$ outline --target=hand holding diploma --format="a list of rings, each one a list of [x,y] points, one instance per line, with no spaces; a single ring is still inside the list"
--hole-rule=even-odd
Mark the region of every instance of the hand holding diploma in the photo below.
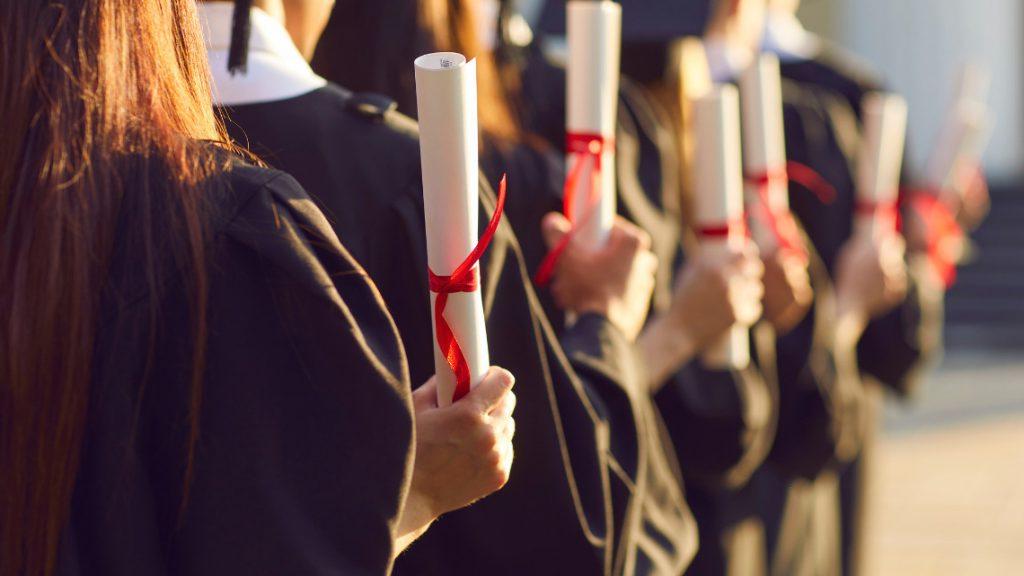
[[[900,303],[905,296],[907,284],[905,256],[905,241],[896,228],[899,208],[897,203],[908,107],[902,97],[890,94],[872,93],[863,102],[864,132],[857,169],[857,201],[855,217],[855,233],[842,248],[837,259],[836,282],[837,306],[841,318],[851,318],[860,332],[870,318],[879,316]]]
[[[696,145],[695,154],[695,212],[702,252],[713,258],[728,258],[733,254],[746,252],[748,244],[744,213],[742,169],[740,147],[740,126],[738,92],[733,86],[720,86],[694,103],[694,112]],[[714,345],[704,353],[704,362],[711,367],[745,368],[750,362],[748,332],[749,325],[737,323]],[[737,309],[744,309],[750,297],[755,291],[759,301],[762,289],[759,270],[756,279],[750,275],[737,274],[728,278],[728,294]]]
[[[621,42],[621,5],[607,0],[597,1],[574,0],[567,3],[567,27],[568,57],[566,75],[567,116],[566,121],[566,175],[563,212],[573,229],[558,245],[553,247],[536,272],[535,282],[542,287],[549,282],[567,245],[574,241],[590,249],[598,249],[607,241],[615,222],[616,206],[615,137],[618,102],[620,48]]]
[[[502,488],[508,480],[513,460],[513,439],[515,432],[515,421],[512,416],[517,401],[513,391],[514,377],[502,368],[491,367],[479,384],[464,397],[453,404],[443,407],[437,404],[437,377],[433,378],[413,392],[416,432],[416,451],[410,492],[397,528],[397,553],[405,548],[442,514],[464,507]]]
[[[789,208],[789,190],[790,168],[786,159],[780,67],[776,56],[764,54],[740,76],[740,91],[742,107],[743,155],[747,204],[752,235],[759,247],[765,263],[765,315],[779,333],[785,333],[799,322],[807,312],[814,298],[807,267],[807,254],[799,228]]]
[[[835,278],[838,316],[843,317],[850,316],[861,331],[871,318],[878,317],[898,305],[906,297],[907,275],[905,259],[905,241],[901,235],[890,234],[878,239],[865,235],[853,235],[842,248],[837,259]]]
[[[553,273],[552,294],[559,306],[575,315],[591,312],[606,316],[631,341],[636,339],[645,322],[654,288],[654,276],[658,262],[651,249],[651,240],[647,232],[618,217],[606,243],[596,250],[582,248],[571,243],[564,250]],[[572,231],[571,223],[561,214],[553,213],[547,215],[543,223],[544,238],[549,247],[559,246]]]

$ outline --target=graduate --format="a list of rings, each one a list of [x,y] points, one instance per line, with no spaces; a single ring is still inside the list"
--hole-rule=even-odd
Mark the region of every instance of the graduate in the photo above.
[[[800,0],[768,0],[763,49],[779,55],[783,76],[806,86],[814,86],[824,92],[821,115],[798,132],[803,154],[812,155],[815,148],[823,144],[822,139],[834,141],[826,149],[836,150],[833,162],[817,154],[819,162],[833,165],[840,181],[845,170],[839,158],[853,159],[848,143],[854,137],[849,125],[859,123],[863,98],[868,93],[886,88],[879,75],[859,59],[805,30],[795,15]],[[925,368],[940,354],[943,287],[924,255],[929,242],[929,218],[910,210],[911,203],[905,203],[902,212],[910,265],[909,293],[905,303],[868,328],[859,348],[859,359],[865,373],[875,382],[902,399],[910,397],[919,386]],[[865,495],[881,403],[880,387],[869,386],[865,428],[867,432],[863,453],[842,476],[842,542],[843,574],[858,574],[864,553]],[[968,230],[979,225],[987,211],[987,195],[972,195],[954,209],[955,218]],[[822,251],[830,254],[845,235],[830,233],[827,223],[818,237],[830,245]],[[913,186],[915,180],[904,162],[903,186]],[[831,126],[826,133],[819,128],[822,123]]]
[[[649,296],[636,288],[650,283],[651,271],[641,263],[649,258],[643,234],[627,224],[617,225],[605,251],[570,255],[558,276],[578,321],[556,338],[532,288],[513,227],[503,221],[480,267],[491,358],[513,369],[519,380],[538,383],[518,390],[516,468],[499,501],[488,498],[459,513],[450,514],[396,562],[396,573],[617,573],[641,556],[678,562],[692,553],[695,531],[677,483],[663,481],[672,471],[649,472],[647,419],[634,396],[639,369],[625,326],[632,324],[628,294],[637,294],[644,307]],[[270,164],[290,170],[322,206],[341,237],[377,283],[404,339],[412,375],[433,371],[431,323],[426,296],[428,292],[416,123],[395,112],[393,102],[380,96],[351,93],[313,74],[298,47],[315,45],[321,26],[303,26],[306,10],[323,8],[328,2],[259,2],[251,9],[226,3],[202,3],[216,95],[234,133]],[[486,222],[495,208],[494,192],[481,182],[481,222]],[[387,28],[371,29],[381,36],[372,48],[385,53],[396,38]],[[366,46],[338,55],[356,61],[380,55]],[[517,174],[509,172],[510,196],[531,193],[517,184]],[[412,72],[412,58],[392,63]],[[345,23],[365,28],[370,20],[359,18]],[[247,59],[231,48],[248,47]],[[251,35],[231,34],[248,27]],[[335,20],[347,5],[337,5]]]
[[[0,31],[4,40],[0,98],[8,123],[0,137],[0,279],[0,447],[0,574],[210,574],[387,573],[395,556],[444,511],[467,505],[498,489],[510,474],[514,398],[510,373],[494,368],[466,398],[442,410],[431,401],[432,381],[410,398],[408,369],[398,332],[376,289],[298,184],[282,173],[247,165],[214,117],[195,4],[147,0],[131,3],[87,2],[7,3],[0,11]]]
[[[852,236],[855,193],[851,171],[850,134],[841,132],[855,124],[848,103],[811,85],[797,83],[786,86],[784,98],[788,101],[785,120],[787,154],[789,159],[811,167],[837,189],[831,202],[814,196],[799,186],[791,186],[791,208],[805,227],[835,292],[835,314],[831,329],[837,349],[855,343],[858,371],[868,378],[884,372],[894,381],[902,380],[923,363],[922,349],[917,343],[924,308],[915,287],[905,299],[907,271],[902,259],[903,237],[889,234],[876,247],[866,236]],[[843,556],[840,544],[849,530],[842,524],[847,515],[835,518],[835,471],[826,471],[808,487],[800,481],[788,482],[769,467],[755,480],[761,491],[762,510],[768,530],[768,542],[772,570],[778,573],[839,573]],[[737,29],[747,31],[709,48],[709,61],[719,78],[737,74],[756,53],[758,27],[762,25],[763,3],[736,6],[733,18]],[[838,388],[847,391],[849,420],[859,438],[869,429],[874,400],[858,390],[871,390],[852,385]],[[851,120],[844,124],[841,119],[844,114]],[[853,456],[848,449],[843,456]]]

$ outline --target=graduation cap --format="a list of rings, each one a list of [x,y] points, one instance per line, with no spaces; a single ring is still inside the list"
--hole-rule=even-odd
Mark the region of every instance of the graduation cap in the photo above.
[[[235,0],[235,6],[233,14],[231,38],[228,61],[228,69],[231,74],[246,73],[249,46],[251,31],[251,12],[253,0]]]
[[[702,36],[710,20],[715,0],[619,0],[623,10],[622,39],[624,43],[655,43],[666,42],[688,36]],[[565,1],[559,0],[547,0],[539,21],[538,28],[542,34],[554,36],[564,36],[566,28]]]

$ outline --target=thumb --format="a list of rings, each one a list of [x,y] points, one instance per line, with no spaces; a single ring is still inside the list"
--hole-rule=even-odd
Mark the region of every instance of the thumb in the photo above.
[[[571,224],[563,214],[556,212],[551,212],[546,215],[542,222],[542,232],[545,242],[549,248],[554,248],[571,229]]]
[[[417,414],[429,409],[437,408],[437,379],[435,374],[422,385],[412,392],[412,399],[414,411]]]
[[[482,414],[488,414],[495,407],[514,385],[515,380],[511,373],[504,369],[492,366],[479,384],[470,391],[460,402],[466,402],[470,404],[474,412]]]

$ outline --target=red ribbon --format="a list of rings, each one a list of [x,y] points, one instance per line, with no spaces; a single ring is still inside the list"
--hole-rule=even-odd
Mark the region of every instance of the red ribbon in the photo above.
[[[746,236],[747,232],[745,221],[745,217],[742,215],[734,219],[722,222],[703,225],[697,228],[696,232],[699,237],[709,239],[727,239],[734,234]]]
[[[603,154],[614,146],[614,139],[597,134],[577,133],[568,133],[566,143],[566,151],[571,157],[573,166],[566,178],[563,195],[563,213],[570,221],[572,228],[548,253],[542,261],[534,277],[535,283],[539,286],[546,286],[553,276],[558,263],[569,243],[579,228],[587,223],[593,216],[597,208]],[[587,191],[587,201],[588,207],[580,221],[574,219],[577,185],[588,160],[592,161],[594,169],[591,173],[591,181]]]
[[[914,211],[925,227],[926,256],[931,266],[947,289],[951,288],[956,281],[957,273],[958,255],[950,251],[950,245],[962,245],[965,235],[953,212],[934,190],[926,189],[901,189],[902,202]]]
[[[808,166],[797,162],[790,161],[783,167],[767,169],[762,172],[745,175],[746,181],[755,187],[760,206],[754,214],[765,223],[776,239],[780,249],[796,253],[806,258],[808,253],[801,243],[797,224],[790,211],[780,211],[773,209],[768,194],[771,183],[779,182],[787,186],[791,182],[795,182],[814,193],[823,204],[833,203],[837,195],[835,188],[817,172]]]
[[[453,403],[464,396],[470,391],[470,368],[460,345],[444,315],[449,294],[475,292],[479,287],[479,276],[477,264],[493,238],[503,213],[506,195],[507,179],[504,175],[500,183],[496,207],[489,223],[479,241],[469,254],[449,276],[439,276],[428,268],[430,291],[436,293],[434,321],[437,342],[440,349],[456,378],[456,384],[453,396]]]
[[[888,201],[882,202],[863,200],[858,200],[855,206],[855,213],[860,216],[871,217],[890,218],[895,221],[899,220],[898,202],[894,201]]]

